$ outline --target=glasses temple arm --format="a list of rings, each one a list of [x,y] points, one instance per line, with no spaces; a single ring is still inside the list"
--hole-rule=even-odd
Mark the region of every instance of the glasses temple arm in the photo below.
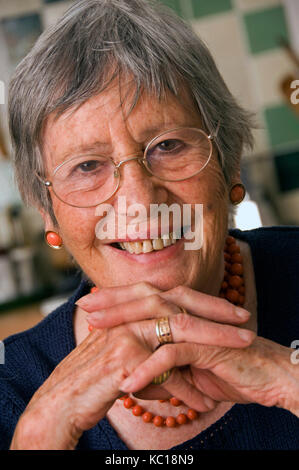
[[[36,176],[42,184],[43,184],[48,187],[52,185],[52,183],[50,181],[46,180],[44,180],[35,170],[34,172]]]
[[[212,140],[217,137],[219,131],[220,125],[220,121],[218,121],[217,126],[214,132],[211,132],[209,136],[207,137],[211,140]]]

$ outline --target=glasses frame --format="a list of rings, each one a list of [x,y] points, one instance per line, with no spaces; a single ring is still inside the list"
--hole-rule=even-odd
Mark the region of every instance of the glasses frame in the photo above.
[[[215,131],[208,135],[204,130],[190,127],[179,127],[164,131],[152,139],[147,145],[144,151],[127,156],[129,157],[117,163],[110,157],[95,155],[93,156],[103,157],[111,161],[114,167],[114,177],[119,179],[117,185],[113,192],[104,200],[92,205],[84,206],[80,206],[64,201],[56,192],[52,181],[48,179],[43,179],[37,172],[36,175],[40,181],[47,189],[51,188],[56,197],[62,202],[72,207],[81,208],[89,208],[98,206],[98,205],[107,201],[116,193],[119,188],[121,180],[121,173],[119,170],[123,164],[134,160],[137,160],[139,164],[143,166],[148,173],[160,180],[170,182],[178,182],[187,180],[199,174],[208,164],[213,153],[213,140],[217,137],[220,126],[220,121],[218,121]],[[195,130],[205,135],[210,142],[210,154],[204,166],[198,171],[187,177],[175,180],[166,178],[160,177],[153,173],[148,166],[146,157],[148,149],[155,140],[170,132],[175,131],[185,129]],[[53,178],[57,172],[62,166],[79,157],[77,156],[71,158],[60,164],[53,170]],[[142,158],[140,155],[142,152]]]

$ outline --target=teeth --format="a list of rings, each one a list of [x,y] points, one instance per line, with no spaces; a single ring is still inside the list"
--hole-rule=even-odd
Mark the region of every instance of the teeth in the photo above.
[[[174,232],[173,231],[170,235],[170,239],[172,244],[175,244],[177,240]]]
[[[163,240],[160,238],[156,239],[155,238],[152,242],[154,250],[160,250],[164,248]]]
[[[123,243],[125,250],[126,250],[130,252],[131,254],[135,252],[133,245],[136,243],[134,242],[125,242]]]
[[[147,253],[154,251],[158,251],[164,249],[164,248],[176,243],[177,239],[175,233],[172,232],[168,235],[165,234],[160,238],[152,240],[145,240],[141,242],[137,241],[131,242],[120,242],[119,244],[121,248],[127,251],[132,254],[136,254]]]
[[[141,242],[139,243],[143,245],[143,253],[148,253],[152,251],[153,251],[153,246],[151,240],[146,240],[144,241],[141,243]]]
[[[162,238],[164,247],[170,246],[172,243],[169,235],[163,235]]]
[[[143,252],[143,246],[142,246],[143,244],[139,242],[135,242],[134,245],[134,252],[135,254],[139,254]]]

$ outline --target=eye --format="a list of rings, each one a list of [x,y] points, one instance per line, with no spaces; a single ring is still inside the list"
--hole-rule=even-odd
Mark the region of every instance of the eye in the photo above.
[[[76,167],[83,172],[88,173],[86,172],[91,172],[101,167],[101,163],[99,161],[93,160],[89,160],[91,161],[87,161],[83,162]]]
[[[183,143],[181,141],[174,139],[169,139],[163,141],[157,145],[158,149],[163,151],[170,152],[175,151],[180,149]]]

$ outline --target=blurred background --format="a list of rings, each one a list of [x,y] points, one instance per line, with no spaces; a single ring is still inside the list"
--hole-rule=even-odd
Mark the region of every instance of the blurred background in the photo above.
[[[255,131],[255,147],[252,153],[243,155],[242,178],[248,192],[245,200],[231,219],[230,224],[245,230],[261,226],[282,225],[299,225],[299,0],[162,0],[190,22],[192,26],[209,47],[228,86],[243,106],[256,113],[259,129]],[[14,183],[10,157],[11,151],[6,119],[7,91],[10,77],[16,66],[27,53],[43,30],[55,22],[73,2],[68,0],[0,0],[0,339],[33,326],[63,301],[79,283],[80,273],[64,251],[51,250],[45,243],[42,221],[37,211],[23,206]]]

